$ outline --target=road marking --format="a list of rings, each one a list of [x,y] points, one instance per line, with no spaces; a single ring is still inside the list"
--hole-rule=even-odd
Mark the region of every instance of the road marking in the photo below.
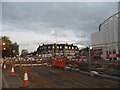
[[[6,80],[5,79],[5,78],[2,74],[2,78],[6,88],[9,88],[9,86]]]

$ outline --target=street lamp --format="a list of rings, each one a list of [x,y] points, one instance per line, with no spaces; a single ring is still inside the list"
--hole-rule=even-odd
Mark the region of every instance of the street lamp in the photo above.
[[[57,48],[57,31],[56,30],[52,30],[51,33],[55,35],[55,42],[54,40],[55,44],[55,48],[54,46],[55,52],[55,56],[56,58]],[[53,52],[54,52],[54,51],[53,50]]]
[[[57,43],[57,31],[56,30],[52,30],[51,33],[55,35],[55,41],[53,42]]]
[[[87,42],[88,38],[83,36],[81,36],[81,38],[84,42],[85,40],[84,44],[87,49],[88,46],[89,50],[87,51],[88,53],[88,57],[89,55],[88,62],[88,66],[90,75],[91,77],[91,55],[90,48],[91,50],[91,45],[88,45]]]
[[[14,58],[16,55],[16,51],[14,50],[12,50]]]

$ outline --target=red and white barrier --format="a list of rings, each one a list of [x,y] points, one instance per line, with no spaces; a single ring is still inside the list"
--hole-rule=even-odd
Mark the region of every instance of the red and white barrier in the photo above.
[[[69,59],[72,61],[87,61],[87,59]]]
[[[117,57],[115,58],[120,57],[120,54],[107,54],[104,56],[108,58],[111,57]],[[103,55],[91,55],[91,57],[103,57]],[[80,57],[89,57],[89,55],[83,55]]]
[[[107,58],[114,57],[116,57],[114,58],[120,57],[120,54],[107,54],[106,56]]]
[[[41,61],[41,59],[15,59],[15,61]]]

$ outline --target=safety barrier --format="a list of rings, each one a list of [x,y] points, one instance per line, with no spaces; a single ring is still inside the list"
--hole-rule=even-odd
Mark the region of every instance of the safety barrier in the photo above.
[[[105,57],[117,57],[115,58],[120,57],[120,54],[106,54]],[[103,57],[103,55],[90,55],[92,57]],[[89,55],[85,55],[81,55],[81,57],[89,57]]]
[[[83,61],[87,61],[87,59],[68,59],[71,61],[76,61],[80,62]]]
[[[15,61],[43,61],[40,59],[15,59]]]

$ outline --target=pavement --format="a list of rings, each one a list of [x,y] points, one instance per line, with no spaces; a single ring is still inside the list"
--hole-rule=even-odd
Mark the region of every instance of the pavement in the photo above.
[[[89,75],[78,72],[62,70],[59,68],[55,68],[44,66],[39,66],[37,67],[27,67],[28,71],[28,77],[30,82],[30,86],[27,88],[118,88],[118,82],[116,82],[104,79],[105,78],[96,77],[92,77],[92,79]],[[7,70],[2,72],[3,76],[3,82],[4,80],[3,87],[8,88],[19,88],[23,86],[23,82],[24,72],[25,67],[15,67],[15,74],[17,75],[13,76],[10,76],[10,74],[11,68],[9,67],[8,66]]]

